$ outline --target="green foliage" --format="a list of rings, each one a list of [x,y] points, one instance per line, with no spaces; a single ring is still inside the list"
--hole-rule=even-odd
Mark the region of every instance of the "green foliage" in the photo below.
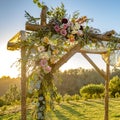
[[[72,95],[71,98],[74,102],[75,99],[76,101],[80,100],[80,95],[76,94],[74,95]]]
[[[20,100],[20,92],[17,87],[16,85],[11,85],[3,97],[3,101],[4,100],[6,104],[11,104],[16,101]]]
[[[8,76],[2,76],[0,79],[0,96],[3,96],[9,88],[10,85],[15,84],[16,84],[17,87],[20,88],[20,78],[11,78]]]
[[[4,106],[5,105],[5,101],[4,100],[0,98],[0,107]]]
[[[71,96],[67,94],[66,94],[63,96],[63,100],[67,102],[69,102],[71,100]]]
[[[116,99],[117,98],[120,97],[120,93],[118,92],[116,93],[115,94]]]
[[[56,99],[56,101],[59,105],[62,100],[62,95],[58,94],[57,93]]]
[[[81,88],[80,91],[80,95],[84,98],[96,98],[100,97],[100,93],[101,95],[104,91],[104,86],[102,84],[98,85],[94,84],[90,84],[88,85],[87,85]]]
[[[40,20],[40,18],[35,18],[32,16],[26,11],[25,12],[25,17],[26,17],[28,21],[27,22],[34,24],[38,24],[38,20]]]
[[[118,94],[119,93],[120,95],[120,78],[117,76],[113,77],[110,81],[109,85],[110,95],[113,97],[115,97],[117,93]]]
[[[65,4],[60,4],[62,5],[55,8],[50,8],[52,9],[47,12],[49,20],[51,21],[54,20],[58,20],[56,22],[62,23],[61,22],[61,20],[66,17],[66,11],[64,5]]]
[[[116,76],[118,76],[120,79],[120,70],[116,68],[113,68],[112,70],[111,79]]]
[[[55,73],[54,82],[57,88],[58,92],[62,95],[66,94],[66,93],[70,95],[79,94],[79,90],[85,85],[92,84],[104,84],[104,79],[99,75],[101,74],[97,73],[94,69],[89,69],[77,68],[79,69],[74,69],[68,70],[64,72],[59,71]]]
[[[45,5],[38,0],[33,0],[33,2],[35,5],[36,3],[38,7],[41,8]]]
[[[103,120],[104,118],[104,101],[103,99],[99,99],[95,100],[91,99],[90,100],[84,101],[85,100],[80,100],[76,102],[77,101],[70,101],[69,103],[65,102],[62,102],[60,105],[56,104],[55,105],[55,111],[48,111],[46,114],[46,120]],[[20,120],[20,111],[16,112],[16,107],[12,105],[13,106],[6,106],[0,107],[0,120]],[[120,120],[120,108],[119,110],[120,104],[120,98],[112,98],[114,99],[110,99],[109,114],[109,119],[112,120]],[[31,110],[34,107],[31,107],[31,109],[27,109],[27,120],[36,120],[31,118]],[[20,108],[21,107],[17,108],[20,109]],[[4,109],[4,113],[3,111]]]

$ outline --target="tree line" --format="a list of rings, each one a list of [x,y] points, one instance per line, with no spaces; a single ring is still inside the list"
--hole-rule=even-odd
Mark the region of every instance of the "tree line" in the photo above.
[[[105,81],[100,74],[93,69],[88,69],[78,68],[76,69],[70,69],[63,72],[62,72],[58,70],[54,75],[54,82],[56,89],[57,87],[57,92],[61,94],[61,95],[68,94],[70,95],[79,94],[79,90],[84,86],[90,84],[104,84]],[[15,84],[19,89],[20,87],[20,80],[19,76],[18,78],[12,78],[8,76],[2,76],[0,79],[0,96],[2,96],[7,90],[10,86],[10,85]],[[118,75],[116,76],[120,77],[120,70],[116,69],[115,70],[111,72],[111,74],[110,78],[111,80],[114,76]]]
[[[93,69],[89,69],[77,68],[78,69],[73,69],[67,70],[63,72],[59,71],[56,72],[54,76],[54,80],[55,86],[56,86],[58,91],[61,95],[68,94],[70,95],[79,94],[79,90],[84,86],[90,84],[103,84],[104,86],[105,81],[103,77],[97,72]],[[114,76],[118,75],[116,76],[120,77],[120,70],[115,69],[117,70],[112,71],[110,77],[111,80]]]

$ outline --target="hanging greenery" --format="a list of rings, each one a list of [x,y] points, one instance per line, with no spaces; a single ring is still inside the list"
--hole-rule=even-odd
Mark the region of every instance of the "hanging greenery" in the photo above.
[[[47,105],[47,95],[50,95],[51,100],[55,98],[56,92],[54,91],[53,78],[52,67],[59,61],[61,57],[67,53],[72,47],[78,43],[85,44],[87,43],[87,37],[85,34],[88,29],[88,25],[84,23],[88,22],[87,16],[79,17],[79,12],[75,12],[71,18],[67,17],[67,14],[63,4],[60,5],[62,6],[55,8],[56,9],[52,8],[47,13],[47,23],[48,25],[43,27],[37,31],[29,34],[26,41],[23,41],[22,45],[25,45],[27,49],[26,53],[27,59],[27,70],[28,75],[29,92],[34,95],[33,98],[35,106],[35,110],[33,114],[34,119],[40,120],[44,120],[45,118],[45,112]],[[36,23],[36,22],[33,16],[32,18],[29,13],[26,12],[26,19],[27,17],[29,23]]]

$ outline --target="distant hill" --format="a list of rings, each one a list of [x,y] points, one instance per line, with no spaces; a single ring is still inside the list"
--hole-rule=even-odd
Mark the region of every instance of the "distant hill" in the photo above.
[[[8,76],[4,76],[0,78],[0,96],[4,95],[4,94],[8,89],[10,85],[15,84],[16,84],[19,89],[20,87],[20,78],[11,78]]]

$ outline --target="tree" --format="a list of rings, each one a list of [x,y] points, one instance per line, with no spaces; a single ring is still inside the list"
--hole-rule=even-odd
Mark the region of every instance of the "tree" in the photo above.
[[[7,104],[11,104],[11,103],[16,101],[19,100],[20,100],[20,91],[17,87],[16,85],[11,85],[3,97],[6,103]]]
[[[109,85],[110,93],[111,96],[115,97],[116,93],[119,93],[120,95],[120,78],[118,76],[114,76],[116,77],[113,77],[110,81]]]
[[[67,93],[68,94],[70,95],[79,94],[79,90],[85,85],[92,84],[104,84],[104,81],[102,77],[93,69],[87,69],[79,68],[77,69],[72,69],[62,72],[59,71],[55,73],[54,82],[57,88],[59,93],[63,95]]]

